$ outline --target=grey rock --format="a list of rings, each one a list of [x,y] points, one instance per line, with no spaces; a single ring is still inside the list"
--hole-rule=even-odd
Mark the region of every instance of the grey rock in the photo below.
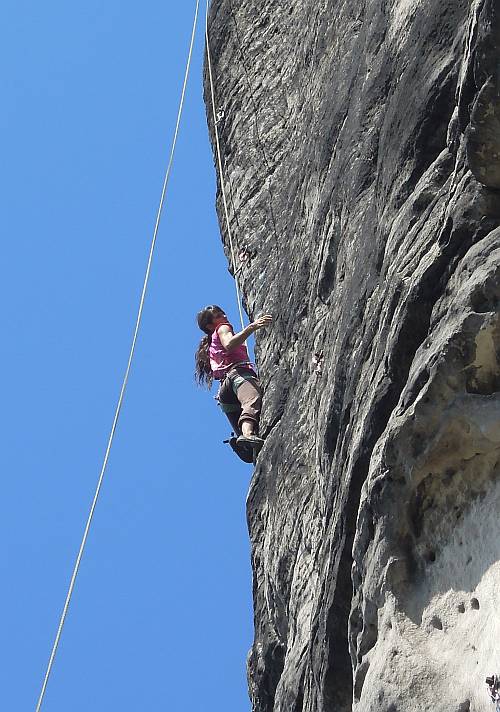
[[[212,0],[209,28],[218,110],[225,112],[219,127],[235,242],[235,263],[231,259],[219,191],[217,201],[223,240],[231,272],[238,275],[249,316],[273,312],[273,330],[257,333],[257,356],[266,392],[262,426],[266,441],[253,475],[247,505],[254,578],[255,640],[248,657],[249,688],[254,712],[447,712],[490,709],[483,678],[500,669],[498,652],[500,569],[499,483],[500,439],[500,228],[498,140],[498,0],[431,0],[365,1]],[[215,126],[207,112],[212,141]]]
[[[491,188],[500,189],[500,9],[498,0],[487,0],[478,6],[478,16],[471,29],[472,37],[469,45],[471,49],[468,60],[471,66],[469,77],[469,94],[475,94],[471,104],[469,123],[465,133],[468,164],[475,177],[483,184]]]

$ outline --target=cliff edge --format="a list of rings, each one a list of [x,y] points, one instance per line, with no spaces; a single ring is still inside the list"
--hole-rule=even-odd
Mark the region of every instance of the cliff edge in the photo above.
[[[462,712],[491,709],[483,678],[500,670],[500,492],[499,477],[500,443],[500,0],[318,0],[212,0],[209,27],[221,145],[237,254],[235,264],[249,315],[272,312],[275,327],[257,338],[257,356],[266,395],[261,430],[266,438],[247,496],[254,579],[255,640],[247,662],[253,712]],[[223,219],[221,232],[230,262]],[[210,134],[215,130],[208,110]]]

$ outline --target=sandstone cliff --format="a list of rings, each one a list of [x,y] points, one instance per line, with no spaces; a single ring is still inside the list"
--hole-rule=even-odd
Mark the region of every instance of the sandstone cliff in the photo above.
[[[247,497],[254,577],[255,639],[248,661],[249,688],[255,712],[461,712],[490,709],[483,677],[500,669],[500,320],[500,1],[492,0],[213,0],[209,25],[219,111],[225,112],[219,123],[238,258],[230,270],[238,272],[249,314],[274,313],[273,332],[258,338],[257,353],[266,393],[263,428],[266,439]]]

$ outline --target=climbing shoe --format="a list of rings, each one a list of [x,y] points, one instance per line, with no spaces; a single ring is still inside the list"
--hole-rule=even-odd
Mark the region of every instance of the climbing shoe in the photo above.
[[[263,439],[255,435],[251,435],[247,436],[240,435],[237,439],[237,445],[244,445],[252,447],[255,453],[258,453],[262,447],[264,443]]]
[[[248,444],[243,443],[239,444],[238,439],[234,434],[228,439],[223,442],[229,444],[232,449],[239,458],[245,462],[249,464],[254,463],[254,450],[252,446]]]

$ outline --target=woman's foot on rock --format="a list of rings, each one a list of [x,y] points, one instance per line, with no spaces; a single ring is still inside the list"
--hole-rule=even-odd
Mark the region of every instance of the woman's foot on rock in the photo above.
[[[237,439],[237,443],[243,445],[250,445],[257,453],[261,449],[264,443],[263,439],[254,434],[248,435],[240,435]]]

